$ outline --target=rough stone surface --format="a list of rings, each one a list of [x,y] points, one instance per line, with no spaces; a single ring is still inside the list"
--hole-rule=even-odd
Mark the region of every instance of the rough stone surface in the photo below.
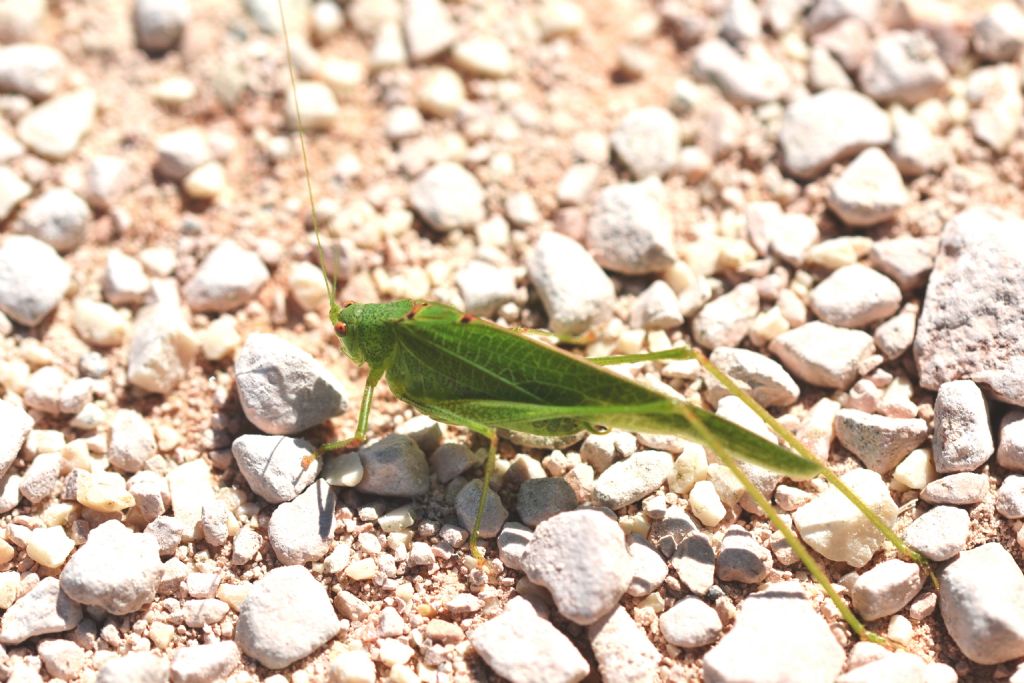
[[[944,225],[934,269],[929,279],[914,343],[914,353],[922,386],[935,391],[945,382],[957,379],[969,379],[987,386],[996,400],[1024,407],[1024,383],[1019,382],[1024,370],[1024,308],[1015,303],[1024,300],[1024,282],[1017,275],[1024,270],[1024,242],[1019,236],[1024,229],[1024,221],[997,209],[977,208],[960,213]]]
[[[429,466],[423,452],[412,438],[399,434],[392,434],[373,444],[363,447],[359,451],[364,470],[363,477],[357,487],[359,491],[371,494],[400,497],[415,497],[423,495],[429,490],[430,482]]]
[[[479,478],[469,482],[459,490],[454,502],[456,515],[463,526],[471,529],[475,524],[481,496],[483,492],[483,482]],[[488,490],[483,513],[480,518],[479,537],[484,538],[493,538],[498,535],[508,516],[508,512],[497,493],[492,490]]]
[[[811,292],[810,307],[821,320],[832,325],[850,328],[861,328],[889,317],[898,311],[902,300],[902,294],[898,285],[886,276],[871,268],[860,264],[853,264],[836,270],[815,287]]]
[[[1001,421],[999,436],[999,445],[995,455],[1000,466],[1016,471],[1024,471],[1024,411],[1018,410],[1012,410],[1005,415]],[[2,473],[4,458],[0,456],[0,473]],[[2,404],[0,404],[0,415],[2,415]],[[0,455],[4,451],[0,449]]]
[[[888,473],[928,437],[928,425],[924,420],[916,418],[895,418],[872,414],[852,409],[839,410],[835,420],[835,434],[840,443],[854,454],[870,469],[883,474]]]
[[[228,239],[221,242],[204,258],[195,274],[185,285],[182,291],[185,299],[192,310],[199,312],[224,312],[236,309],[253,299],[262,286],[268,281],[270,274],[263,262],[255,252],[243,248],[233,240]]]
[[[658,451],[639,451],[626,460],[614,463],[603,472],[594,483],[594,495],[597,502],[613,510],[617,510],[640,500],[660,488],[673,469],[673,459],[670,454]]]
[[[572,336],[582,335],[592,328],[608,320],[611,315],[615,292],[613,282],[588,252],[572,238],[555,232],[547,232],[541,235],[527,261],[530,280],[537,290],[548,316],[548,327],[556,334]]]
[[[875,566],[856,579],[851,592],[853,607],[864,620],[870,621],[895,614],[910,602],[919,592],[923,581],[919,568],[915,563],[898,560],[888,560]]]
[[[989,488],[988,476],[982,473],[965,472],[947,475],[930,482],[921,490],[921,499],[932,504],[963,505],[973,505],[981,502],[986,498]]]
[[[665,205],[665,191],[659,180],[651,180],[633,183],[623,183],[607,187],[599,193],[586,230],[587,247],[601,266],[610,270],[630,275],[638,275],[666,270],[675,259],[675,250],[672,241],[672,226],[671,217]]]
[[[334,637],[342,627],[325,588],[306,568],[299,566],[274,568],[255,583],[240,608],[235,639],[242,651],[270,669],[280,669],[313,653]]]
[[[832,326],[820,321],[812,321],[778,336],[770,343],[769,348],[789,371],[801,379],[815,385],[828,388],[847,389],[853,384],[859,373],[858,364],[874,350],[872,336],[860,330],[851,330]]]
[[[279,561],[285,565],[304,564],[322,559],[329,552],[335,525],[336,492],[334,488],[321,479],[294,499],[277,506],[271,516],[268,532],[270,543]]]
[[[933,445],[935,469],[940,474],[971,471],[981,467],[995,451],[989,420],[987,403],[979,387],[972,380],[955,380],[944,383],[939,387],[934,406],[935,411]]]
[[[7,644],[18,644],[29,638],[45,634],[67,631],[78,625],[83,615],[81,606],[61,590],[59,579],[51,576],[43,578],[35,587],[19,598],[4,612],[0,626],[0,642]]]
[[[716,348],[720,346],[737,346],[746,336],[758,312],[760,300],[756,287],[748,283],[742,283],[734,288],[703,306],[692,321],[692,330],[695,341],[706,348]]]
[[[623,607],[619,606],[609,614],[589,626],[587,631],[593,653],[597,661],[602,680],[606,683],[631,683],[643,681],[653,682],[659,680],[657,670],[661,656],[644,631]]]
[[[912,522],[903,534],[903,540],[930,560],[938,562],[950,559],[963,550],[967,543],[970,531],[970,517],[966,510],[946,505],[939,505],[926,512]]]
[[[593,623],[612,610],[628,587],[633,576],[632,563],[621,528],[609,517],[597,510],[578,510],[559,514],[540,524],[528,546],[522,561],[523,568],[530,580],[549,589],[560,613],[572,621],[585,625]]]
[[[574,509],[577,504],[576,494],[568,483],[562,477],[547,477],[536,479],[529,479],[520,486],[516,502],[516,510],[523,523],[530,527],[534,527],[556,514]]]
[[[167,394],[177,387],[185,377],[198,352],[198,340],[178,306],[167,303],[158,303],[146,307],[137,314],[129,349],[128,370],[128,380],[132,385],[149,392]]]
[[[925,32],[896,30],[880,36],[875,42],[873,51],[861,68],[858,80],[864,92],[881,103],[897,102],[907,105],[912,105],[939,94],[949,77],[949,72],[940,55],[937,47]]]
[[[650,175],[661,176],[668,172],[676,163],[679,146],[679,125],[673,114],[666,109],[659,107],[645,107],[632,110],[621,120],[610,136],[611,148],[635,178],[643,178]]]
[[[708,358],[712,364],[731,378],[756,401],[765,408],[786,407],[796,402],[800,395],[800,388],[790,375],[777,361],[754,351],[739,348],[721,346],[714,349]],[[722,397],[731,393],[707,373],[705,380],[707,386],[705,397],[714,407]]]
[[[964,655],[979,664],[996,664],[1024,657],[1024,575],[1012,556],[999,543],[988,543],[963,553],[940,572],[939,604],[945,626]]]
[[[232,444],[232,453],[240,471],[253,491],[270,503],[279,503],[292,500],[315,480],[321,464],[319,457],[304,468],[302,460],[312,452],[313,446],[308,441],[282,437],[251,434],[238,437]]]
[[[35,421],[24,409],[0,398],[0,480],[4,477],[18,455]]]

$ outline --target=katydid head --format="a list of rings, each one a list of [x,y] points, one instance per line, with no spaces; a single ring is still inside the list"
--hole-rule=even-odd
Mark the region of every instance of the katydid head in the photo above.
[[[373,367],[386,366],[395,349],[397,341],[395,334],[394,323],[405,320],[413,306],[413,301],[398,301],[381,304],[361,304],[350,302],[340,305],[332,301],[331,320],[335,334],[340,338],[342,350],[356,363],[367,363]]]

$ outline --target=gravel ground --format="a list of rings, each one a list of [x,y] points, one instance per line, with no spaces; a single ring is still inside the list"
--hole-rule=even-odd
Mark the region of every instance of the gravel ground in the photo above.
[[[299,87],[291,94],[275,0],[108,0],[86,3],[2,0],[0,10],[0,681],[486,681],[1024,681],[1024,572],[1024,270],[1023,11],[1013,2],[778,0],[287,1]],[[843,496],[821,479],[797,482],[751,466],[746,471],[823,563],[838,592],[894,649],[857,641],[839,614],[725,468],[700,447],[676,437],[614,432],[558,440],[504,439],[482,528],[487,564],[471,559],[466,541],[479,498],[483,442],[464,429],[435,423],[378,388],[366,447],[304,463],[312,446],[352,434],[365,372],[339,354],[315,252],[292,98],[302,111],[328,266],[341,300],[433,299],[514,327],[537,327],[585,339],[588,356],[699,345],[936,568],[936,584],[893,549]],[[689,360],[628,366],[626,373],[772,438],[761,419]]]

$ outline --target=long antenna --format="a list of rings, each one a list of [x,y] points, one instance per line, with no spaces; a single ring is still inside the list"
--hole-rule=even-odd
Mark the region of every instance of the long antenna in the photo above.
[[[284,40],[286,48],[286,58],[290,80],[298,134],[305,176],[305,181],[310,205],[311,219],[314,229],[318,253],[319,262],[330,300],[330,305],[332,313],[337,306],[334,287],[330,281],[327,274],[325,254],[322,244],[319,229],[319,223],[312,184],[303,122],[298,101],[296,75],[290,45],[290,41],[286,18],[283,4],[283,0],[278,0],[278,6]]]

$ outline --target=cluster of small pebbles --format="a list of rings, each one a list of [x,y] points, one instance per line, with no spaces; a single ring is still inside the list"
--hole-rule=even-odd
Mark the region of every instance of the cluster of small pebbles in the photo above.
[[[583,681],[1024,681],[1024,266],[1024,141],[1021,137],[1024,10],[1014,2],[787,0],[528,0],[524,2],[410,0],[145,0],[93,3],[0,0],[0,681],[440,683],[501,678],[515,683]],[[783,538],[714,455],[677,436],[610,432],[551,441],[513,434],[503,441],[481,525],[485,564],[469,556],[467,539],[481,499],[483,444],[465,429],[439,424],[377,389],[367,446],[307,460],[314,446],[353,433],[364,371],[343,358],[325,316],[329,281],[340,299],[432,298],[499,322],[587,340],[586,355],[647,352],[694,344],[793,432],[880,518],[931,562],[935,579],[897,551],[840,491],[819,478],[798,482],[747,464],[744,470],[823,563],[836,591],[892,648],[857,639]],[[692,360],[627,365],[627,374],[774,440],[764,421]],[[295,105],[308,139],[323,251],[313,238]],[[280,15],[287,18],[298,85],[291,89]]]

